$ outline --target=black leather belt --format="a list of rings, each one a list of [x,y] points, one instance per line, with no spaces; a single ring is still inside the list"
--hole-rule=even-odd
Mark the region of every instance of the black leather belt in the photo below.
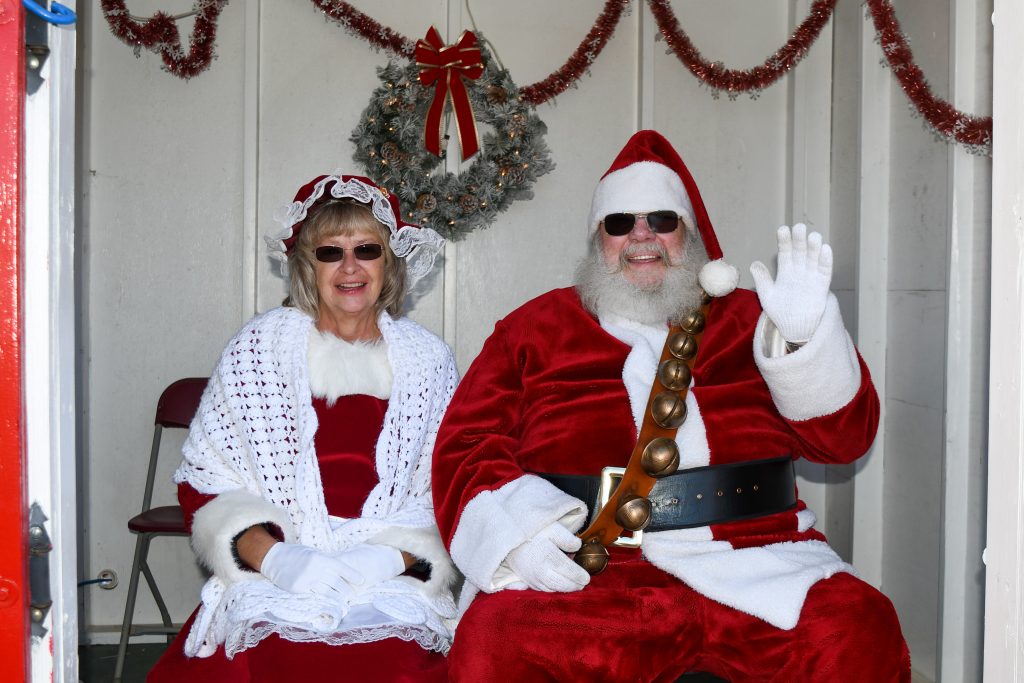
[[[773,514],[793,508],[797,501],[792,459],[787,455],[776,458],[686,469],[659,479],[648,497],[652,507],[652,519],[645,531],[652,532],[696,527],[731,522]],[[600,511],[602,489],[600,476],[535,473],[566,493],[585,502],[592,518]],[[604,469],[621,471],[621,467]]]

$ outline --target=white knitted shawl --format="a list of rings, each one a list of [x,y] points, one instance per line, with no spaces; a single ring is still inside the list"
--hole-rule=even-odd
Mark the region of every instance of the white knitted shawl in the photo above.
[[[317,421],[309,385],[307,352],[312,319],[295,308],[276,308],[251,320],[228,344],[211,377],[183,448],[184,459],[173,478],[209,495],[245,490],[286,511],[297,535],[296,541],[329,553],[342,550],[396,527],[414,529],[434,526],[430,486],[432,449],[439,424],[457,383],[457,372],[450,350],[440,339],[412,321],[381,315],[378,321],[394,376],[390,400],[376,448],[376,469],[379,481],[365,501],[359,518],[341,521],[328,517],[314,446]],[[323,600],[284,592],[258,574],[251,573],[252,579],[232,582],[214,574],[203,588],[201,609],[184,649],[189,656],[209,656],[222,642],[229,657],[275,632],[292,641],[319,641],[337,644],[372,641],[393,636],[416,641],[426,648],[447,651],[452,634],[446,619],[455,615],[450,595],[418,590],[422,583],[403,576],[360,594],[352,604],[325,605]]]

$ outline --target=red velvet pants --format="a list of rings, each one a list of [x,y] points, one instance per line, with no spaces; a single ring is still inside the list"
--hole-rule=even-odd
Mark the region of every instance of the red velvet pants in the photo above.
[[[506,591],[478,596],[459,625],[449,659],[450,680],[456,683],[498,681],[544,681],[671,682],[687,671],[704,671],[737,683],[749,681],[806,682],[909,682],[911,660],[891,601],[874,588],[845,572],[816,584],[809,593],[796,628],[786,631],[704,597],[632,553],[614,553],[612,564],[578,593],[546,593],[534,591]]]
[[[184,655],[183,646],[195,615],[193,615],[148,676],[147,683],[280,683],[291,681],[306,683],[332,682],[427,683],[444,683],[447,679],[446,659],[439,653],[425,650],[415,643],[394,638],[368,643],[334,646],[323,643],[294,643],[272,635],[254,647],[239,653],[229,661],[221,647],[209,658],[189,658]]]

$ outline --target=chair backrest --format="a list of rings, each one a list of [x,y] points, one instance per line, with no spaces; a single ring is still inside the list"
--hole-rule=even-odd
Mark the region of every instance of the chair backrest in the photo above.
[[[158,401],[155,419],[155,423],[164,427],[188,428],[198,408],[202,394],[208,381],[208,378],[184,378],[176,381],[169,385],[163,392]]]
[[[198,408],[202,394],[208,381],[208,378],[186,378],[175,381],[166,387],[158,400],[155,419],[155,427],[148,468],[142,508],[143,513],[150,509],[163,428],[188,428]]]

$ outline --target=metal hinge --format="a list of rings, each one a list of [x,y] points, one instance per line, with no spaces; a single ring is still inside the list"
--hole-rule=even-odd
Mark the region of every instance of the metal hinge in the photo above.
[[[30,615],[33,636],[43,636],[46,632],[42,625],[52,605],[50,587],[49,554],[52,550],[52,544],[44,525],[47,518],[37,503],[32,503],[29,514],[29,577],[30,599]]]

